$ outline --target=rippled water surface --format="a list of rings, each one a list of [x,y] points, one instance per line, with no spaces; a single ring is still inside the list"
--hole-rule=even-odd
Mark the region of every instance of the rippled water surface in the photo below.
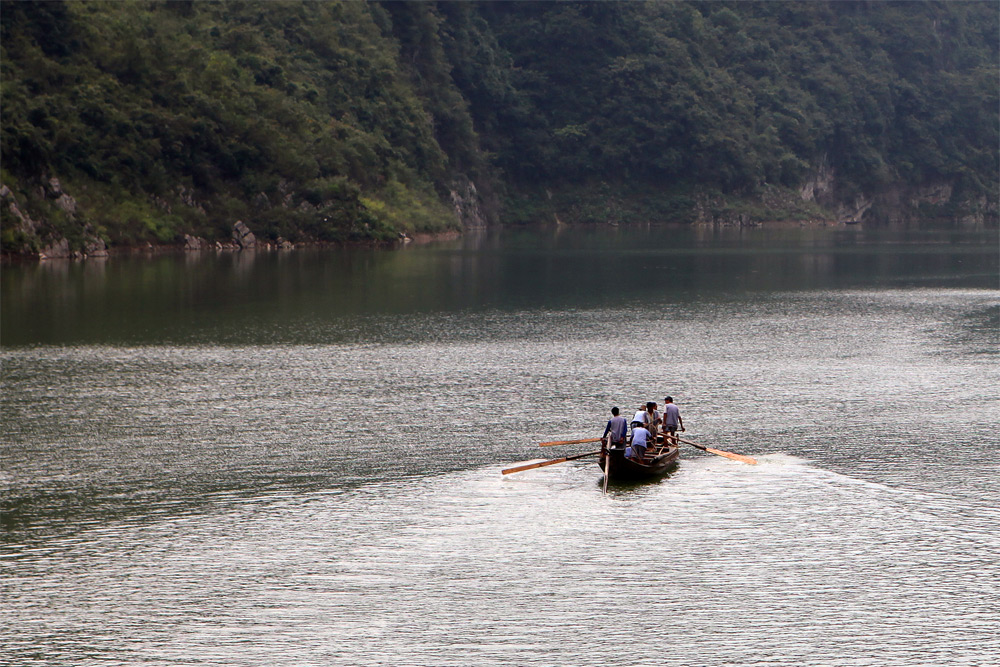
[[[398,250],[113,259],[105,263],[4,267],[2,279],[2,583],[0,647],[5,665],[993,665],[1000,650],[1000,436],[1000,301],[996,231],[895,232],[854,229],[696,232],[655,229],[517,233]],[[692,440],[759,458],[753,467],[688,448],[675,472],[657,482],[604,489],[594,458],[503,476],[499,470],[515,462],[588,451],[589,445],[539,449],[538,441],[599,436],[611,404],[629,409],[671,393],[677,400]]]

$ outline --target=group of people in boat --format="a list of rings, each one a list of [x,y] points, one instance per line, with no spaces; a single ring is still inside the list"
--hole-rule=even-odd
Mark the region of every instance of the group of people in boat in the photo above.
[[[665,396],[662,414],[656,402],[648,402],[634,414],[630,422],[620,415],[619,407],[611,408],[612,416],[601,439],[604,445],[610,447],[626,447],[626,457],[642,462],[645,457],[647,449],[660,445],[664,447],[677,444],[676,432],[684,430],[683,422],[678,409],[671,396]]]

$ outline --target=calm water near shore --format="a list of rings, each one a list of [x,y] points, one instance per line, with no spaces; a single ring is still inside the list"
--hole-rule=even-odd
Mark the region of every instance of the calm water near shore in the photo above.
[[[340,250],[155,256],[11,266],[0,268],[0,500],[3,509],[0,654],[8,665],[872,665],[991,665],[1000,649],[996,626],[1000,591],[1000,239],[996,230],[896,230],[859,227],[724,230],[652,228],[508,230],[397,250]],[[629,408],[673,394],[693,440],[759,458],[751,467],[688,448],[675,472],[657,483],[603,489],[592,458],[501,477],[500,469],[515,462],[588,451],[589,445],[539,449],[538,441],[599,436],[611,405]]]

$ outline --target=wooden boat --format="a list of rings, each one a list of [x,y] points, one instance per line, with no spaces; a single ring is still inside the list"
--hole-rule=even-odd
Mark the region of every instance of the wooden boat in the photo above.
[[[601,441],[602,445],[600,450],[515,466],[500,470],[503,475],[529,470],[592,456],[599,455],[599,466],[604,471],[605,491],[609,480],[619,481],[642,480],[664,475],[676,465],[679,459],[678,443],[684,443],[710,453],[752,465],[758,463],[754,458],[705,446],[673,435],[667,437],[671,442],[664,443],[664,435],[660,434],[657,438],[657,444],[648,449],[645,457],[642,461],[626,458],[624,446],[608,447],[603,438],[592,438],[543,442],[540,447],[575,444]]]
[[[679,459],[679,447],[675,444],[662,445],[661,443],[651,456],[647,451],[647,455],[642,462],[625,457],[625,446],[609,448],[603,445],[598,462],[601,470],[605,472],[607,479],[611,481],[635,481],[657,477],[665,474],[675,467]]]

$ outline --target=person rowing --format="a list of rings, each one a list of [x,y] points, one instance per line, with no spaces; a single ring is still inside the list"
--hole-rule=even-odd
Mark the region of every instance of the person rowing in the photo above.
[[[638,425],[648,426],[648,414],[645,408],[641,407],[634,415],[630,423],[630,427],[634,428]]]
[[[683,433],[685,430],[679,409],[673,402],[672,397],[668,395],[664,398],[665,404],[664,408],[663,429],[665,434],[675,446],[677,443],[676,433],[679,429]]]
[[[611,409],[612,417],[607,424],[606,429],[601,439],[610,447],[616,447],[624,445],[626,440],[628,425],[624,417],[620,416],[619,408],[616,406]]]
[[[631,446],[635,458],[638,462],[642,462],[645,455],[646,448],[651,441],[651,432],[641,423],[637,425],[633,425]]]
[[[646,403],[646,425],[651,435],[651,443],[656,443],[658,431],[661,424],[661,416],[657,408],[657,404],[651,401]]]

